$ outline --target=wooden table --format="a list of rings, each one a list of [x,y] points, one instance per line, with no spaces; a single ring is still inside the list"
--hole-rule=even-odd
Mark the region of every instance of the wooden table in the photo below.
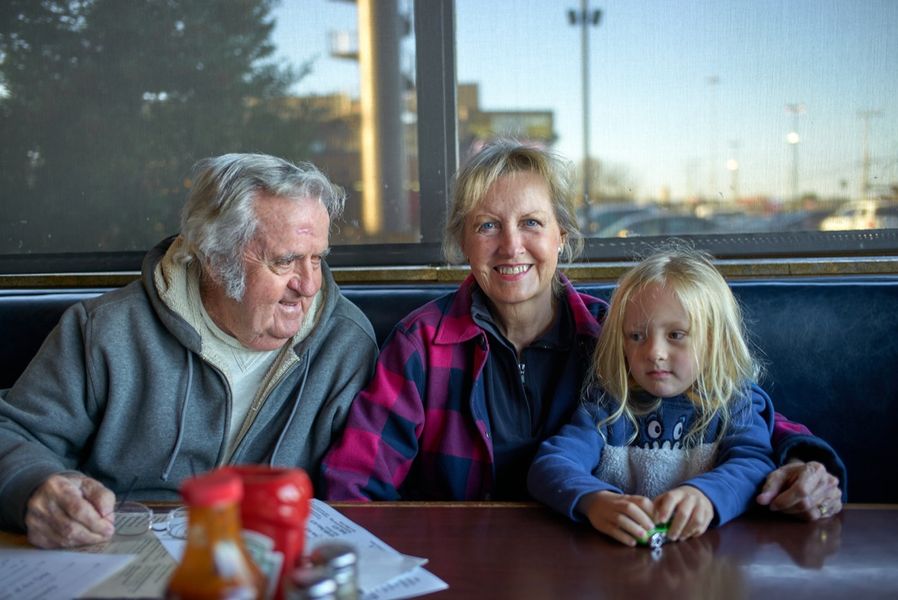
[[[842,514],[822,522],[807,523],[767,514],[748,515],[692,540],[665,545],[657,558],[647,547],[628,548],[583,525],[575,524],[537,504],[469,503],[378,503],[359,505],[339,503],[334,507],[401,552],[430,558],[426,568],[449,584],[449,589],[430,596],[436,599],[463,598],[567,599],[586,598],[707,598],[733,600],[744,598],[831,598],[865,600],[872,598],[898,598],[898,505],[850,506]]]
[[[766,514],[748,515],[692,540],[665,545],[657,558],[646,548],[627,548],[584,525],[571,522],[536,503],[335,503],[335,507],[352,520],[403,553],[429,558],[426,568],[449,584],[449,589],[426,597],[435,599],[498,599],[659,598],[733,600],[760,598],[764,600],[808,598],[862,600],[898,597],[898,505],[850,505],[839,516],[813,524]],[[13,546],[27,545],[23,535],[1,534],[0,541]]]

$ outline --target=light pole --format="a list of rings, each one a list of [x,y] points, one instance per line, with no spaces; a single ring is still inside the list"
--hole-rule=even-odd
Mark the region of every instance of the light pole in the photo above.
[[[709,131],[709,183],[708,200],[717,199],[721,197],[718,192],[717,179],[718,160],[717,141],[718,132],[717,129],[717,112],[716,89],[720,82],[720,77],[716,75],[712,75],[705,78],[709,88],[709,113],[708,117]]]
[[[737,156],[739,145],[738,141],[733,140],[730,144],[731,148],[731,158],[727,160],[726,166],[731,174],[731,188],[733,203],[738,203],[739,199],[738,173],[740,167]]]
[[[787,135],[787,142],[793,147],[792,156],[792,200],[797,205],[800,199],[799,184],[798,147],[800,140],[798,129],[799,115],[805,112],[805,107],[803,103],[794,103],[792,104],[786,104],[786,112],[793,115],[793,125],[792,130]]]
[[[861,190],[861,200],[868,200],[870,188],[869,179],[870,160],[869,147],[869,123],[871,118],[880,116],[882,111],[876,110],[866,110],[858,112],[858,116],[864,121],[863,134],[863,150],[862,167]]]
[[[581,7],[579,11],[572,9],[568,9],[568,17],[570,24],[575,26],[579,24],[581,28],[581,69],[583,106],[582,110],[583,122],[583,184],[584,202],[590,203],[590,180],[591,176],[590,161],[589,112],[589,60],[588,43],[589,25],[598,26],[601,19],[601,9],[589,9],[589,0],[581,0]]]

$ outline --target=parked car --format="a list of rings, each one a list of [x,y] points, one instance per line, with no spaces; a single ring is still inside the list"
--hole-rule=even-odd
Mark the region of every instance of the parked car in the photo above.
[[[676,235],[712,233],[718,230],[716,225],[709,220],[691,215],[686,215],[657,212],[653,214],[635,214],[620,219],[597,233],[597,237],[667,236]]]
[[[770,230],[770,222],[768,218],[764,216],[755,215],[737,211],[726,211],[722,212],[714,212],[703,217],[714,223],[714,228],[716,232],[723,233],[731,232],[738,233],[762,232]]]
[[[655,206],[649,205],[640,205],[630,202],[616,202],[604,204],[591,204],[582,209],[580,215],[581,226],[585,235],[592,236],[601,230],[624,217],[637,214],[653,214],[659,212]]]
[[[850,202],[841,207],[832,215],[821,222],[820,229],[824,231],[832,231],[887,228],[895,227],[898,220],[898,203],[884,200],[864,200]]]
[[[811,209],[780,213],[771,217],[769,231],[815,231],[819,230],[823,221],[832,215],[832,210],[828,209]]]

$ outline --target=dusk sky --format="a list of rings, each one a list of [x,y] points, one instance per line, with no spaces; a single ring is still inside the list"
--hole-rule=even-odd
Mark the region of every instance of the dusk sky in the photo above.
[[[675,200],[714,189],[722,196],[730,196],[733,179],[726,160],[738,160],[737,183],[740,196],[789,197],[792,184],[793,147],[785,141],[795,122],[786,105],[804,105],[798,120],[799,188],[823,197],[859,194],[863,151],[864,112],[868,113],[871,182],[898,183],[898,2],[889,0],[758,0],[750,1],[590,0],[590,7],[602,10],[601,23],[590,29],[590,154],[624,174],[639,198],[656,197],[666,189]],[[580,0],[457,0],[458,82],[479,84],[481,107],[486,110],[554,110],[558,151],[575,162],[582,161],[582,95],[580,28],[568,24],[567,10],[580,8]],[[357,64],[328,57],[327,32],[356,30],[356,4],[329,0],[285,0],[275,12],[278,57],[297,64],[315,57],[313,72],[297,86],[296,94],[359,93]],[[403,67],[412,70],[413,40],[405,41]],[[400,11],[410,11],[410,0],[399,0]]]

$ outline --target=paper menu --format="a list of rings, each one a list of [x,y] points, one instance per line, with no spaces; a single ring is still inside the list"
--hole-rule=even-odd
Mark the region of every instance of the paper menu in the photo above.
[[[85,593],[93,586],[105,580],[124,567],[134,559],[135,555],[111,554],[93,554],[80,552],[52,551],[33,549],[0,549],[0,579],[3,583],[0,589],[0,600],[26,600],[30,599],[53,600],[67,600]]]
[[[394,600],[426,594],[449,588],[447,584],[431,573],[422,568],[427,559],[402,554],[322,501],[313,499],[306,533],[306,546],[307,551],[326,540],[337,540],[354,545],[358,555],[358,584],[364,600]]]
[[[163,597],[169,579],[177,563],[153,535],[147,534],[136,536],[114,536],[110,542],[84,548],[79,551],[100,556],[127,554],[135,555],[139,558],[132,562],[88,591],[86,595],[91,598],[159,598]]]

